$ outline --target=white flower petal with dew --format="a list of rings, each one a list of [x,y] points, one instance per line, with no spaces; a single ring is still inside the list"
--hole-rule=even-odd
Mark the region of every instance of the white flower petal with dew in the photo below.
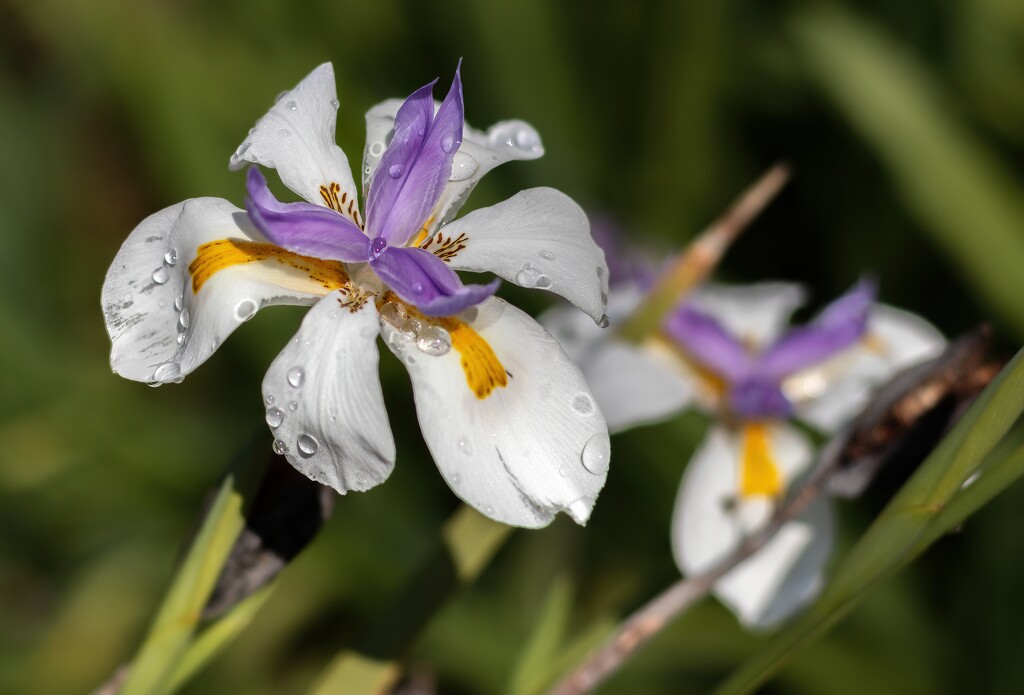
[[[264,306],[275,304],[311,304],[329,291],[295,267],[281,263],[254,262],[231,265],[210,276],[196,292],[190,267],[201,245],[230,239],[246,243],[264,243],[244,212],[221,198],[200,198],[188,200],[155,213],[139,224],[122,245],[109,269],[102,290],[102,304],[112,345],[111,366],[116,373],[133,380],[152,383],[177,382],[207,359],[227,336]]]
[[[380,330],[379,316],[372,301],[365,301],[358,310],[351,310],[347,293],[337,290],[325,297],[307,313],[298,332],[271,365],[263,381],[263,391],[268,423],[275,437],[275,447],[297,469],[311,479],[332,487],[343,495],[350,490],[364,491],[382,483],[394,469],[395,446],[384,404],[378,373],[378,354],[376,340]]]
[[[608,471],[610,447],[605,421],[580,372],[561,349],[556,341],[526,313],[493,296],[480,304],[467,324],[489,345],[507,376],[507,384],[495,388],[482,399],[468,386],[457,335],[452,336],[452,348],[444,355],[424,354],[414,342],[386,323],[383,332],[387,344],[410,372],[421,432],[441,473],[456,495],[489,517],[513,525],[538,528],[549,523],[557,511],[564,511],[579,523],[586,523]]]
[[[527,123],[517,120],[500,121],[483,133],[464,124],[462,143],[453,160],[453,169],[449,180],[429,219],[423,221],[431,233],[450,220],[458,213],[469,194],[484,175],[500,164],[516,160],[531,160],[543,156],[544,152],[539,133]],[[372,174],[379,162],[393,131],[395,116],[403,101],[399,99],[389,99],[374,106],[366,113],[367,135],[363,161],[363,191],[365,196]],[[441,103],[435,101],[435,113]]]
[[[338,106],[333,67],[329,62],[316,68],[293,89],[282,94],[264,117],[260,119],[230,159],[230,169],[237,170],[250,163],[276,169],[286,186],[309,202],[330,207],[321,192],[321,185],[329,188],[332,183],[339,184],[337,192],[339,211],[353,218],[349,211],[350,202],[354,211],[358,202],[357,193],[346,154],[335,144],[335,131]]]
[[[741,498],[739,479],[742,445],[740,433],[715,424],[695,453],[684,474],[676,501],[672,525],[672,547],[677,563],[685,575],[692,576],[709,570],[737,549],[745,538],[763,529],[771,519],[776,504],[767,497]],[[820,499],[797,518],[786,523],[770,541],[716,583],[714,592],[749,627],[769,627],[785,619],[814,597],[822,584],[824,568],[830,553],[834,532],[831,511],[826,501]],[[799,431],[785,424],[768,425],[770,448],[786,488],[810,465],[812,454],[810,443]]]
[[[855,345],[825,362],[798,373],[785,380],[783,388],[796,406],[796,416],[824,432],[835,432],[866,407],[875,388],[887,382],[903,370],[938,356],[946,346],[946,340],[931,324],[915,314],[885,305],[876,305],[871,311],[865,336]]]
[[[562,296],[588,314],[596,323],[604,317],[608,288],[608,271],[603,252],[590,235],[590,226],[584,211],[565,194],[550,188],[535,188],[522,191],[504,202],[472,212],[444,226],[435,241],[464,239],[459,244],[464,246],[447,260],[455,270],[490,272],[523,287],[543,289]],[[432,251],[433,244],[425,248]]]

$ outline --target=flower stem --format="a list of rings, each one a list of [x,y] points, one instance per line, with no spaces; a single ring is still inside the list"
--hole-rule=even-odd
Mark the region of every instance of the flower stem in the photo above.
[[[627,341],[640,344],[659,329],[665,317],[678,303],[681,298],[709,276],[731,245],[751,222],[776,196],[791,176],[788,166],[781,163],[773,166],[746,190],[721,217],[716,220],[691,243],[678,259],[662,273],[646,299],[619,329],[620,336]]]

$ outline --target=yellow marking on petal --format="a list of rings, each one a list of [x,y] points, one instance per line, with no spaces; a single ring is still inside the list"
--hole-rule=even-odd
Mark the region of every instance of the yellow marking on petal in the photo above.
[[[770,440],[765,424],[749,424],[744,428],[741,448],[740,495],[744,497],[765,496],[778,496],[782,489],[781,477],[777,463],[770,450]]]
[[[880,356],[883,356],[888,353],[889,347],[884,339],[876,334],[870,333],[865,333],[861,340],[862,346],[868,351]]]
[[[455,317],[429,317],[424,315],[413,306],[401,300],[393,292],[389,291],[379,298],[379,307],[391,301],[404,306],[408,317],[419,321],[423,324],[437,325],[445,329],[450,335],[452,348],[459,353],[461,366],[465,375],[468,386],[478,399],[484,400],[493,393],[495,389],[507,386],[509,376],[501,362],[488,342],[475,330],[463,320]]]
[[[420,247],[427,238],[430,233],[429,231],[435,221],[435,216],[430,216],[419,230],[409,245],[416,247]]]
[[[189,265],[193,291],[196,295],[204,284],[219,271],[238,265],[261,262],[280,265],[287,270],[294,270],[325,290],[345,289],[349,287],[349,277],[343,265],[336,261],[328,261],[300,255],[268,243],[261,243],[237,239],[224,239],[206,243],[198,247],[196,259]]]

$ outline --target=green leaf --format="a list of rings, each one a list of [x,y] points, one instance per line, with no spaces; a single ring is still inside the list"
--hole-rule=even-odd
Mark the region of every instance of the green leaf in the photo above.
[[[999,491],[1017,479],[1024,464],[1016,452],[994,464],[964,491],[964,484],[999,443],[1024,410],[1024,354],[1022,350],[1009,364],[891,502],[837,568],[833,579],[818,602],[792,625],[781,632],[760,652],[740,667],[715,693],[722,695],[751,692],[763,684],[797,653],[820,637],[853,609],[883,580],[902,567]]]
[[[986,143],[978,138],[959,117],[956,99],[943,91],[923,65],[915,57],[871,25],[832,4],[816,5],[795,15],[790,24],[793,39],[812,78],[881,159],[902,194],[903,202],[979,293],[1003,319],[1024,336],[1024,311],[1019,299],[1024,293],[1024,235],[1024,185]]]
[[[507,695],[530,695],[539,691],[545,682],[552,663],[559,652],[567,633],[574,595],[572,584],[566,578],[559,578],[553,583],[539,612],[539,617],[520,655],[506,689]]]

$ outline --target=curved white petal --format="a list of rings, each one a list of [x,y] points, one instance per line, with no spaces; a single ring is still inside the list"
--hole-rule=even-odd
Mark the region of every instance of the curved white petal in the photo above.
[[[107,328],[112,341],[111,366],[116,373],[133,380],[155,383],[177,382],[207,359],[231,332],[263,306],[274,304],[311,304],[328,290],[294,267],[279,263],[252,262],[225,267],[209,277],[195,293],[190,267],[201,245],[225,239],[263,243],[243,212],[224,199],[198,197],[175,205],[149,216],[133,230],[116,255],[103,283],[102,302]]]
[[[915,314],[884,305],[878,305],[872,309],[865,336],[858,344],[824,363],[794,375],[783,384],[787,394],[797,405],[797,417],[825,432],[836,431],[866,407],[874,389],[890,380],[900,371],[937,356],[943,351],[946,341],[934,326]]]
[[[736,285],[707,284],[697,289],[690,297],[694,306],[713,317],[744,344],[759,348],[769,345],[785,331],[792,313],[806,302],[806,291],[798,284],[779,282],[766,282],[747,285]]]
[[[524,287],[543,289],[564,297],[599,322],[604,314],[608,295],[608,271],[603,252],[591,238],[589,222],[583,210],[565,194],[550,188],[535,188],[522,191],[504,202],[475,211],[446,225],[422,246],[444,258],[456,270],[492,272],[509,281]]]
[[[282,452],[295,468],[313,480],[330,486],[343,495],[350,490],[365,491],[383,482],[394,468],[395,446],[384,404],[378,373],[379,358],[376,342],[380,329],[379,315],[372,301],[352,306],[342,291],[335,291],[322,299],[309,311],[296,335],[272,363],[263,381],[263,390],[268,422],[275,436],[275,450]]]
[[[236,170],[244,167],[247,162],[276,169],[286,186],[309,202],[334,208],[359,223],[358,202],[356,189],[346,155],[335,143],[335,131],[338,106],[333,68],[329,62],[316,68],[293,89],[280,95],[268,113],[260,119],[230,159],[230,169]],[[338,188],[332,192],[331,185],[336,183]]]
[[[715,425],[694,455],[683,477],[677,498],[672,523],[672,546],[677,563],[686,576],[705,572],[738,548],[743,539],[760,530],[769,522],[774,511],[774,502],[766,497],[740,498],[738,494],[741,439],[737,431]],[[776,537],[717,583],[714,591],[749,626],[765,627],[788,616],[813,595],[821,581],[821,573],[832,543],[832,521],[828,505],[813,505],[800,517],[786,524]],[[786,486],[810,466],[812,453],[809,442],[799,431],[785,424],[776,424],[769,428],[770,448]]]
[[[462,144],[453,161],[453,170],[449,182],[435,207],[430,220],[423,221],[431,233],[455,216],[469,194],[482,177],[493,168],[508,161],[536,159],[543,155],[544,151],[539,135],[533,127],[523,121],[510,120],[499,122],[483,133],[464,124]],[[365,195],[371,177],[391,137],[395,115],[404,101],[400,99],[389,99],[374,106],[366,113],[367,137],[363,161],[363,190]],[[435,101],[435,112],[441,103]]]
[[[423,436],[441,473],[456,494],[485,515],[508,524],[527,527],[545,527],[558,511],[566,511],[577,523],[586,523],[607,474],[610,444],[605,421],[579,371],[548,333],[523,311],[493,296],[476,307],[476,316],[466,322],[490,346],[508,380],[481,399],[469,386],[455,335],[449,352],[439,356],[422,352],[415,341],[385,323],[383,333],[390,348],[407,365],[412,381],[417,412]]]
[[[572,360],[580,367],[606,419],[610,431],[619,432],[639,425],[653,423],[671,416],[691,404],[695,396],[696,380],[678,367],[677,361],[657,350],[654,343],[641,348],[616,340],[612,330],[599,328],[586,314],[570,306],[557,306],[542,314],[538,320],[560,343]],[[643,294],[638,291],[613,290],[609,300],[609,314],[614,322],[625,317]]]

